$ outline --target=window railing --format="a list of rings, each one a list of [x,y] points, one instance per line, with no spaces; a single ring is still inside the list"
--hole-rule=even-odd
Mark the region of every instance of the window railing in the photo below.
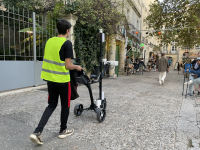
[[[141,40],[141,32],[139,32],[137,28],[131,23],[129,23],[129,29],[130,29],[129,33],[133,36],[137,38],[139,40]],[[138,32],[138,34],[135,33]]]

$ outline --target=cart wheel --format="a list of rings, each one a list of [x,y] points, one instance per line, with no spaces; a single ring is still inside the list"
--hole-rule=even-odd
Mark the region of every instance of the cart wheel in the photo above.
[[[105,100],[104,99],[103,108],[106,109],[107,105],[107,101]]]
[[[80,116],[82,113],[83,109],[83,105],[78,103],[78,104],[75,105],[74,109],[74,113],[76,116]]]
[[[101,108],[97,109],[97,120],[101,123],[105,120],[106,114],[106,110],[104,108]]]

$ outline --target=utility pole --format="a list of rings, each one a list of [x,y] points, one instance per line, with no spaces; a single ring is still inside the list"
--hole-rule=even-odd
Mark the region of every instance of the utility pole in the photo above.
[[[141,33],[142,29],[142,20],[143,22],[142,15],[142,11],[143,1],[141,0],[141,21],[140,26],[141,38],[142,41],[142,31]]]
[[[141,0],[141,17],[140,30],[141,38],[140,39],[142,42],[142,31],[141,33],[143,24],[142,10],[143,4],[143,0]],[[144,52],[145,52],[143,48],[142,58],[144,58],[144,54],[145,56]],[[145,63],[145,60],[144,61]]]

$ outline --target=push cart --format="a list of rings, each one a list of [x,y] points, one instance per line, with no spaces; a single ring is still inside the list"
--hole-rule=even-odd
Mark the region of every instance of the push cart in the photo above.
[[[83,106],[84,105],[79,103],[75,105],[74,109],[74,113],[76,116],[80,116],[81,115],[83,111],[88,110],[93,110],[97,115],[97,120],[101,123],[105,120],[106,114],[106,108],[107,104],[106,102],[106,98],[104,98],[104,94],[102,91],[102,56],[102,36],[103,32],[104,31],[100,30],[100,65],[100,73],[98,77],[96,75],[92,75],[91,74],[90,79],[87,75],[85,71],[78,72],[77,78],[77,82],[80,84],[84,84],[88,89],[90,97],[91,104],[90,105],[88,108],[84,108]],[[91,84],[96,84],[94,83],[99,83],[99,98],[95,100],[94,100],[92,91],[91,86]],[[97,80],[94,79],[98,78],[97,79]]]

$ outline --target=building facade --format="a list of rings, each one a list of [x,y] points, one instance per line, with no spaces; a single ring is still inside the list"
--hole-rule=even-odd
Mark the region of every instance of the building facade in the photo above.
[[[133,55],[135,59],[143,58],[145,60],[145,64],[147,63],[149,59],[149,53],[154,51],[154,47],[159,44],[159,42],[156,37],[148,37],[147,31],[147,24],[145,24],[144,20],[149,14],[149,5],[154,1],[152,0],[122,0],[120,1],[125,3],[121,11],[125,14],[127,22],[128,22],[128,27],[124,27],[123,22],[119,28],[119,32],[115,35],[113,35],[108,38],[107,37],[106,46],[106,53],[105,57],[108,61],[112,60],[119,61],[119,66],[109,70],[109,75],[112,76],[117,76],[118,74],[122,74],[124,73],[124,69],[126,56],[130,56],[131,57]]]
[[[160,42],[158,38],[159,37],[153,36],[154,37],[149,36],[149,33],[153,33],[154,32],[153,29],[148,29],[148,24],[146,24],[145,20],[144,22],[145,18],[149,15],[150,4],[154,2],[154,0],[143,0],[142,5],[142,11],[141,9],[142,15],[141,23],[142,25],[141,24],[142,32],[142,39],[141,37],[142,41],[140,42],[144,43],[143,56],[143,57],[145,61],[145,63],[147,63],[149,59],[155,59],[157,55],[161,53],[160,52],[159,46]]]

